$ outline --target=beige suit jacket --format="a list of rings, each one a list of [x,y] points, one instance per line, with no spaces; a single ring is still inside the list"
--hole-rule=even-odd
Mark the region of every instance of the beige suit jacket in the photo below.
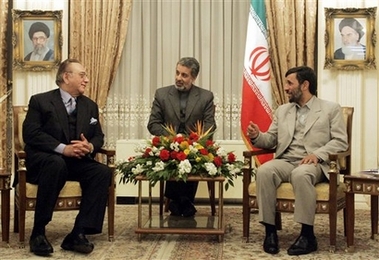
[[[303,142],[306,150],[308,154],[314,154],[324,161],[321,166],[324,173],[327,178],[329,177],[327,173],[328,169],[328,154],[344,151],[348,149],[346,126],[343,118],[341,105],[315,97],[306,120]],[[252,140],[253,145],[258,148],[276,148],[275,158],[280,158],[289,146],[294,136],[297,109],[295,103],[288,103],[278,107],[274,114],[273,122],[267,132],[263,133],[261,132],[256,139]]]

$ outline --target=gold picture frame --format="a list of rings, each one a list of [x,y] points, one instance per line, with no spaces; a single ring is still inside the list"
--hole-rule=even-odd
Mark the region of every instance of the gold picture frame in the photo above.
[[[376,39],[375,23],[376,11],[376,7],[370,8],[347,8],[341,9],[329,8],[325,8],[326,26],[325,38],[326,54],[324,66],[325,69],[353,70],[372,69],[376,69],[375,51]]]
[[[27,11],[12,9],[13,29],[12,41],[13,47],[13,69],[17,70],[40,71],[44,71],[51,70],[58,67],[62,58],[62,47],[63,43],[62,28],[62,10],[56,11],[47,11],[37,10]]]

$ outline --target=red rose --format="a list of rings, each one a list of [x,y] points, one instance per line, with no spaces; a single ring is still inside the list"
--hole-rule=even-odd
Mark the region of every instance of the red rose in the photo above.
[[[222,158],[218,156],[217,155],[214,159],[214,164],[218,167],[220,167],[222,164]]]
[[[180,144],[183,140],[184,142],[184,137],[182,136],[176,136],[174,140],[174,142],[176,142]]]
[[[159,145],[160,143],[160,137],[156,136],[154,136],[152,140],[153,147],[154,145],[155,147]]]
[[[170,155],[171,159],[177,159],[178,152],[174,151],[171,151]]]
[[[146,148],[145,152],[144,153],[143,157],[149,157],[150,156],[149,153],[153,150],[150,148]]]
[[[165,149],[161,151],[159,156],[162,161],[166,161],[169,160],[170,156],[170,152],[167,150]]]
[[[187,157],[187,156],[184,152],[180,151],[182,152],[178,152],[177,155],[177,159],[180,161],[182,161],[186,159]]]
[[[233,153],[229,153],[228,156],[228,162],[232,163],[235,162],[236,158],[236,157]]]
[[[190,134],[189,138],[194,141],[197,141],[199,139],[199,135],[198,137],[197,133],[193,133],[195,132],[191,133]]]
[[[204,149],[200,149],[199,152],[203,155],[207,155],[208,154],[208,150],[203,148]]]
[[[209,147],[209,146],[213,146],[214,142],[211,140],[207,140],[206,142],[206,146]]]

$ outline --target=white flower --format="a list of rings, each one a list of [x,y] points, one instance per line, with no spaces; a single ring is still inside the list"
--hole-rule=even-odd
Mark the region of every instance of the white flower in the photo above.
[[[161,161],[160,161],[158,162],[157,162],[153,168],[152,168],[154,172],[158,172],[159,171],[164,170],[165,166],[165,163]]]
[[[226,157],[227,156],[227,152],[224,148],[220,147],[219,148],[217,151],[217,155],[221,157]]]
[[[230,174],[234,175],[241,172],[241,169],[236,167],[235,166],[235,165],[227,163],[226,166],[228,170],[230,173]]]
[[[181,176],[185,174],[186,172],[187,174],[191,172],[192,168],[192,166],[188,159],[184,159],[186,160],[181,161],[178,166],[178,170],[179,176]]]
[[[170,146],[171,149],[177,152],[180,150],[179,143],[177,142],[173,142],[175,143],[171,143]]]
[[[205,167],[209,175],[213,176],[217,174],[217,169],[215,165],[212,163],[208,162],[204,164]]]
[[[137,164],[135,168],[132,168],[132,172],[134,175],[138,175],[143,173],[144,169],[144,166],[140,164]]]

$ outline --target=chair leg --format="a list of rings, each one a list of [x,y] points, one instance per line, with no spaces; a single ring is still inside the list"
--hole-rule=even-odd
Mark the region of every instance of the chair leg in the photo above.
[[[336,252],[335,251],[336,243],[337,222],[337,212],[335,211],[330,211],[329,214],[329,220],[330,230],[329,234],[330,238],[330,247],[329,251],[332,253]]]
[[[115,207],[115,184],[111,184],[114,186],[109,187],[108,204],[108,239],[111,243],[114,239],[114,225]]]
[[[19,211],[16,203],[16,199],[14,199],[14,218],[13,216],[14,222],[13,220],[14,224],[14,233],[18,233],[19,231],[19,220],[18,215],[19,217]]]
[[[282,230],[282,223],[281,214],[280,212],[276,212],[275,217],[275,225],[277,230]]]
[[[250,209],[247,205],[247,207],[243,206],[243,236],[246,237],[246,242],[249,242],[249,238],[250,222]]]
[[[215,216],[216,209],[215,204],[215,182],[209,181],[207,181],[207,183],[209,195],[211,207],[211,210],[212,216]]]
[[[24,207],[20,205],[19,212],[18,211],[19,225],[19,241],[20,243],[24,243],[25,239],[25,218],[26,214],[25,205],[24,203]]]

